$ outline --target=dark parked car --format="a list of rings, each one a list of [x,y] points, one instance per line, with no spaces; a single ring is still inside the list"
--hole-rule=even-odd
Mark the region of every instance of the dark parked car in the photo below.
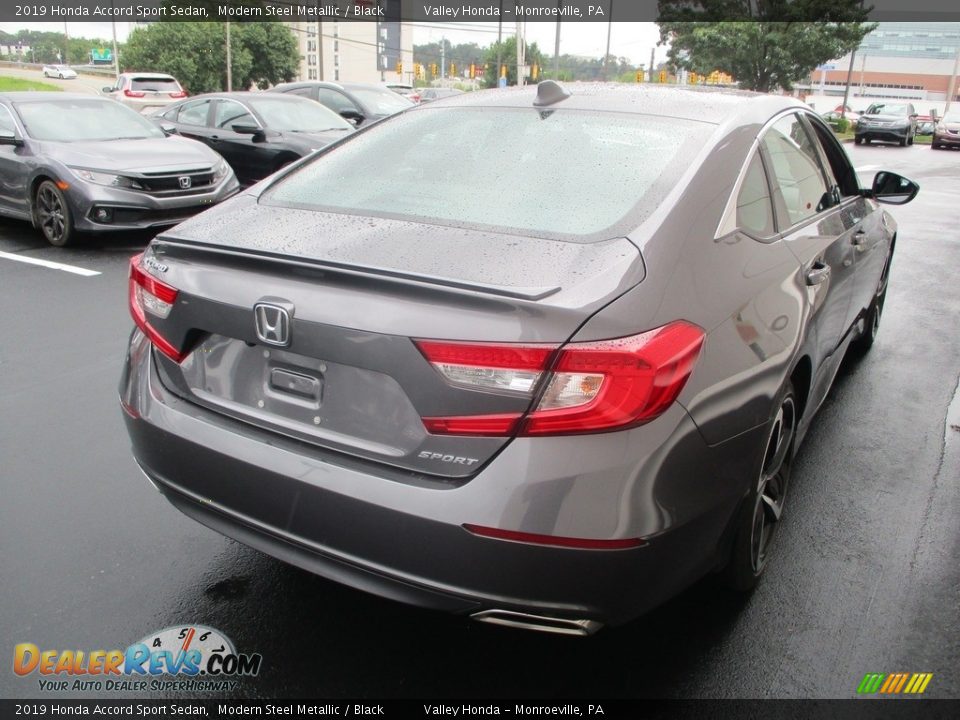
[[[233,172],[222,158],[200,143],[185,138],[169,137],[140,114],[111,100],[78,94],[58,93],[17,92],[0,94],[0,214],[31,221],[52,245],[63,246],[73,242],[78,231],[115,231],[170,226],[236,193],[239,187]]]
[[[276,85],[270,92],[298,95],[318,102],[332,110],[357,126],[384,118],[416,106],[416,104],[394,91],[381,86],[359,83],[338,83],[319,81],[307,81]]]
[[[264,93],[233,92],[200,95],[172,106],[155,116],[161,125],[170,124],[181,135],[203,142],[223,156],[233,169],[242,185],[254,183],[296,160],[354,131],[354,127],[338,115],[315,103],[298,97],[281,96]]]
[[[792,98],[703,89],[591,86],[570,94],[551,81],[532,88],[470,94],[392,118],[314,155],[297,168],[156,238],[131,264],[132,335],[119,393],[136,460],[169,501],[189,516],[244,543],[328,578],[383,596],[499,624],[580,635],[636,617],[716,569],[735,589],[752,589],[766,568],[786,500],[792,460],[849,347],[869,348],[877,336],[898,226],[877,202],[907,203],[919,188],[897,174],[878,173],[872,189],[862,189],[841,145],[818,117]],[[495,187],[523,189],[491,197]]]
[[[960,147],[960,113],[956,112],[947,113],[947,114],[938,120],[934,129],[931,145],[932,149],[956,147]]]
[[[901,146],[912,145],[917,131],[917,114],[912,103],[897,103],[884,102],[872,104],[860,117],[856,129],[855,144],[865,143],[869,144],[874,140],[899,143]]]

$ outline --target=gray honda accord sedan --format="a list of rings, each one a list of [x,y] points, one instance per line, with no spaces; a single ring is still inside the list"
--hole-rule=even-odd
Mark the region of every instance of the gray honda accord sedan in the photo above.
[[[119,394],[137,463],[172,504],[190,517],[230,537],[327,578],[379,595],[492,623],[567,634],[584,634],[637,617],[711,571],[742,592],[755,586],[771,558],[788,495],[791,462],[849,347],[873,345],[882,312],[898,226],[878,203],[907,203],[919,187],[896,174],[879,173],[872,188],[862,188],[846,154],[820,118],[792,98],[669,87],[560,86],[547,81],[536,88],[472,93],[420,107],[373,126],[159,236],[130,264],[129,303],[135,323]]]
[[[137,113],[113,101],[79,94],[36,92],[0,93],[0,215],[28,220],[56,247],[73,243],[78,231],[103,232],[170,226],[235,194],[240,188],[232,170],[220,156],[199,142],[167,134]]]

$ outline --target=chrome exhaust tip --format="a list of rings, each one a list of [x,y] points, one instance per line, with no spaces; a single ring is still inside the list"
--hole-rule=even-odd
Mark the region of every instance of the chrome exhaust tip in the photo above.
[[[515,628],[549,633],[554,634],[583,637],[592,635],[602,627],[601,622],[585,619],[573,619],[543,616],[508,610],[494,609],[477,612],[471,615],[472,619],[481,622]]]

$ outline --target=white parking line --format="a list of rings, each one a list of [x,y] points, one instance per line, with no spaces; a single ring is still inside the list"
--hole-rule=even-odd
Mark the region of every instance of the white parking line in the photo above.
[[[0,258],[4,258],[16,261],[40,266],[63,271],[87,277],[96,276],[101,274],[101,272],[75,266],[23,256],[19,255],[0,251]]]

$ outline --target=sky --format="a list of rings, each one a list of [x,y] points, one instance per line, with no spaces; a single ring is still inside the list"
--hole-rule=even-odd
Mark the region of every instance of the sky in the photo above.
[[[613,22],[611,26],[610,50],[613,55],[627,57],[633,65],[648,64],[651,52],[660,37],[656,24],[651,22]],[[497,40],[497,23],[457,23],[445,22],[433,24],[422,22],[414,25],[414,45],[437,41],[445,37],[454,44],[474,42],[483,47]],[[600,22],[561,23],[561,38],[560,53],[602,58],[606,47],[608,24]],[[0,30],[12,33],[25,29],[50,32],[62,31],[65,23],[70,37],[111,38],[111,22],[27,23],[0,23]],[[535,42],[546,55],[553,55],[556,30],[556,22],[527,22],[526,27],[527,43]],[[134,23],[116,22],[117,40],[123,42]],[[516,23],[503,23],[504,38],[516,32]],[[656,47],[656,63],[666,58],[666,47]]]

